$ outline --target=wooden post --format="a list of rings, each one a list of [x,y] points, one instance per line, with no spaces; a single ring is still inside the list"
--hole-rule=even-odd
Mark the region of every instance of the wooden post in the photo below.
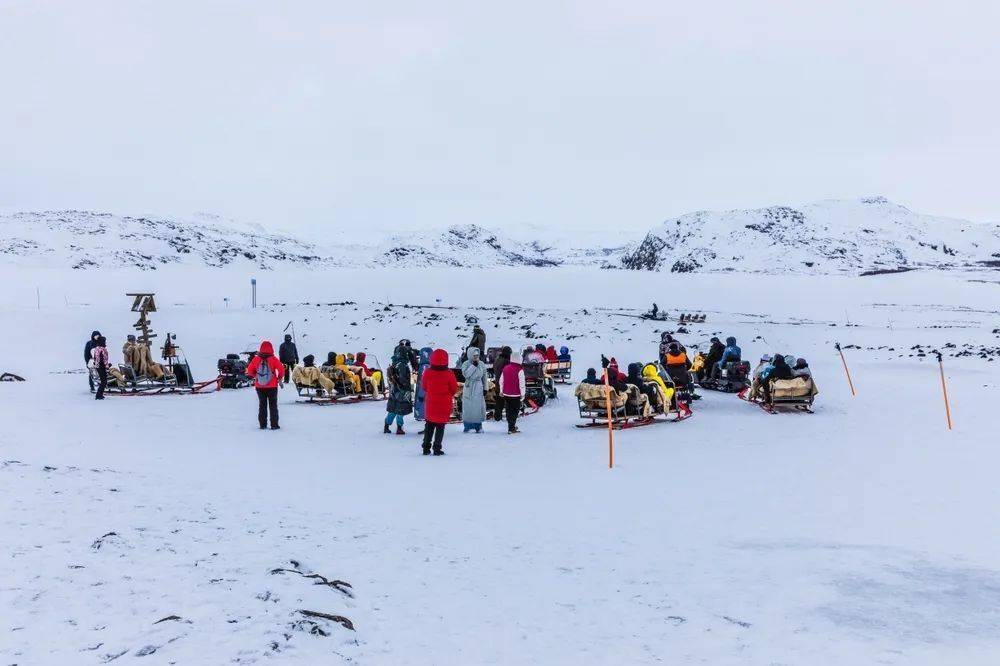
[[[842,362],[852,395],[852,396],[856,396],[856,393],[843,352],[839,343],[835,343],[835,347],[839,353],[842,360]]]
[[[948,429],[951,430],[953,426],[950,411],[949,399],[947,390],[945,376],[943,368],[943,361],[941,353],[937,351],[937,356],[939,364],[940,376],[946,414],[946,418]]]
[[[614,449],[613,438],[612,415],[612,410],[610,396],[611,388],[609,382],[609,377],[608,368],[605,368],[604,378],[608,428],[609,439],[608,462],[609,469],[613,468],[614,462]]]

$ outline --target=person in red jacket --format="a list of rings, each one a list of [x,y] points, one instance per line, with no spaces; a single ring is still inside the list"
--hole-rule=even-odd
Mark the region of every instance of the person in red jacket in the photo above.
[[[268,424],[268,416],[270,416],[270,429],[275,430],[279,429],[277,398],[278,388],[284,372],[283,364],[274,356],[273,344],[266,340],[261,343],[259,350],[247,367],[246,374],[254,379],[259,404],[258,419],[260,429],[266,429]]]
[[[445,426],[451,418],[454,398],[458,389],[458,384],[454,374],[448,366],[448,353],[442,349],[435,349],[430,356],[430,367],[423,372],[421,379],[421,385],[425,393],[425,426],[422,446],[424,456],[431,453],[433,439],[433,452],[435,456],[443,455],[442,445]]]

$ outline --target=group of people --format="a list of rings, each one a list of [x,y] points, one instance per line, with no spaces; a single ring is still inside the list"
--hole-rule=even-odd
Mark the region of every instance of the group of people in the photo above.
[[[771,381],[793,379],[797,377],[811,378],[812,374],[807,361],[803,358],[798,358],[792,355],[775,354],[764,354],[752,374],[752,379],[749,394],[751,400],[763,397],[764,403],[771,402]]]

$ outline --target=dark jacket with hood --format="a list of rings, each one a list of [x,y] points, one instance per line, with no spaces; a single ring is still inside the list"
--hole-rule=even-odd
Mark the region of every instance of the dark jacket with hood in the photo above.
[[[280,361],[284,364],[293,365],[298,363],[299,358],[296,346],[289,335],[286,335],[284,341],[279,347],[279,352],[278,356]]]
[[[474,327],[471,341],[467,347],[475,347],[480,348],[481,358],[486,359],[486,336],[485,331],[478,325]]]
[[[85,363],[89,363],[91,361],[92,355],[91,353],[93,348],[97,345],[97,338],[101,336],[100,332],[95,330],[92,333],[90,338],[85,346],[84,353]]]
[[[586,372],[586,378],[581,382],[584,383],[598,385],[603,383],[602,380],[597,377],[597,371],[593,368],[589,368]]]
[[[387,412],[400,415],[407,415],[413,412],[413,388],[411,378],[411,368],[409,356],[406,352],[394,355],[387,373],[390,386],[390,390],[387,405]]]
[[[765,377],[767,381],[776,380],[783,380],[792,379],[794,375],[791,368],[781,355],[776,354],[769,371],[767,371]]]
[[[710,367],[722,359],[725,348],[724,344],[716,338],[713,338],[711,346],[705,358],[705,366]]]

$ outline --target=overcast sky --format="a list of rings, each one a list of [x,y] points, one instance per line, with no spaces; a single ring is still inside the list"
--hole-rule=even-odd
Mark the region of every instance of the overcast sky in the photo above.
[[[976,2],[641,1],[403,2],[148,0],[94,1],[0,0],[0,205],[16,209],[70,207],[129,213],[182,213],[206,211],[302,232],[341,232],[358,239],[369,229],[409,229],[467,222],[581,228],[651,227],[664,218],[698,209],[738,208],[881,193],[918,211],[1000,222],[1000,38],[1000,2]]]

